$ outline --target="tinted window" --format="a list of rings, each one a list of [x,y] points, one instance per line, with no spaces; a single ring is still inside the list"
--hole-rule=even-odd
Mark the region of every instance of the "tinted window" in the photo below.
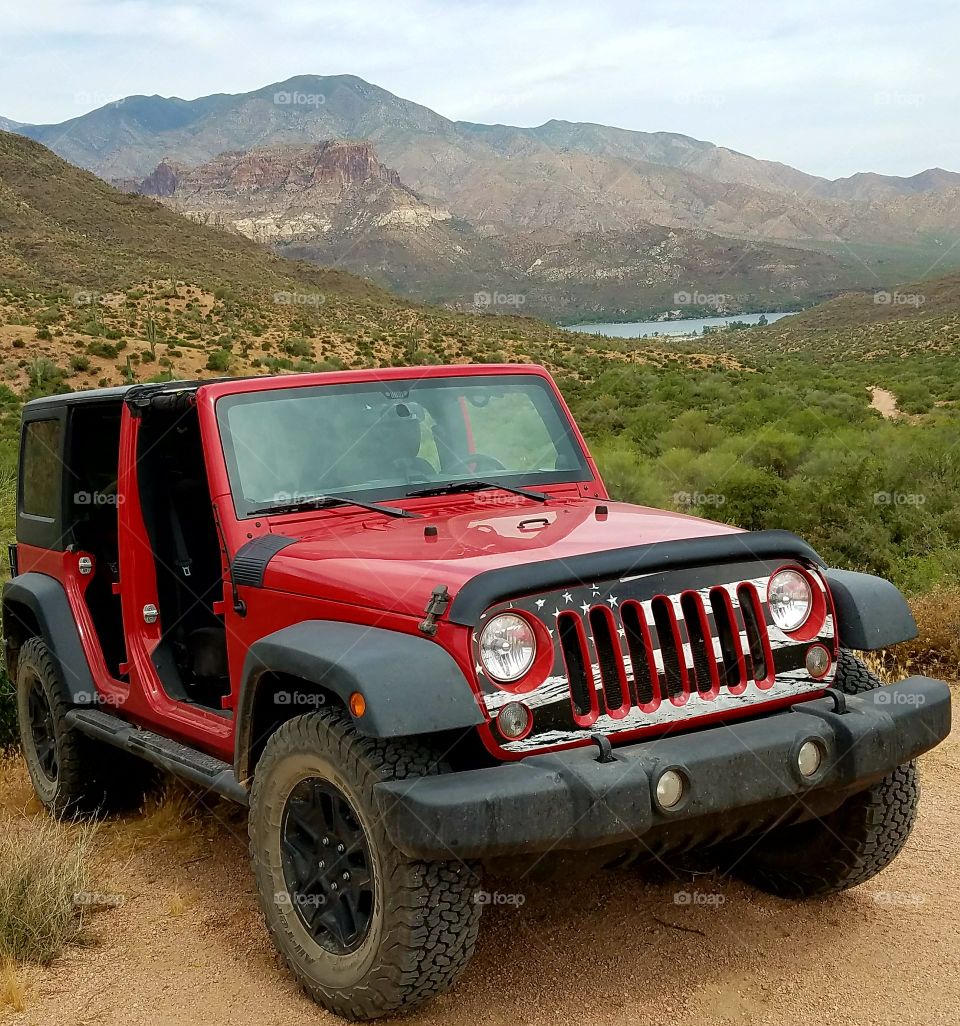
[[[61,475],[60,444],[61,426],[60,420],[38,420],[25,424],[22,460],[22,513],[53,519],[57,518],[59,511],[59,487]]]

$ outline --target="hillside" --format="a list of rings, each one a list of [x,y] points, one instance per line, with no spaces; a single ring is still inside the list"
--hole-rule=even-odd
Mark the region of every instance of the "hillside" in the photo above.
[[[271,246],[282,254],[363,274],[407,296],[460,309],[477,309],[477,295],[507,295],[527,313],[551,319],[599,316],[646,317],[677,308],[677,293],[702,297],[683,305],[689,314],[793,307],[864,283],[863,267],[834,256],[779,245],[724,238],[697,228],[669,229],[638,222],[628,230],[565,231],[553,229],[487,231],[424,200],[381,162],[371,142],[323,141],[308,147],[272,147],[222,155],[192,169],[166,160],[140,182],[122,184],[200,223],[225,228]]]
[[[353,76],[300,76],[240,95],[221,94],[193,99],[132,96],[58,125],[24,126],[18,130],[53,147],[63,157],[109,180],[141,180],[163,162],[197,168],[228,152],[246,152],[267,147],[310,146],[324,140],[370,140],[379,156],[429,208],[446,210],[485,237],[549,231],[574,236],[645,231],[649,224],[759,242],[795,245],[829,253],[843,266],[846,288],[901,280],[940,260],[946,270],[960,264],[960,177],[935,168],[908,179],[866,174],[831,182],[775,162],[759,160],[715,144],[668,132],[641,132],[554,120],[534,129],[457,122]],[[415,270],[403,277],[385,272],[381,279],[408,288],[410,294],[436,298],[443,293],[428,266],[414,259]],[[614,309],[645,309],[649,302],[612,300]],[[831,294],[814,286],[802,296],[806,302]],[[379,265],[372,259],[356,268],[376,277]],[[418,273],[426,276],[420,291],[415,286]],[[813,268],[800,278],[816,279]],[[414,248],[429,250],[429,239]]]
[[[372,362],[435,362],[448,359],[473,360],[502,354],[522,332],[531,350],[543,344],[572,349],[576,338],[528,318],[460,315],[410,304],[352,274],[283,259],[241,236],[195,224],[147,198],[125,194],[60,159],[40,145],[18,135],[0,133],[0,355],[7,385],[40,392],[55,387],[82,387],[147,377],[298,369]]]

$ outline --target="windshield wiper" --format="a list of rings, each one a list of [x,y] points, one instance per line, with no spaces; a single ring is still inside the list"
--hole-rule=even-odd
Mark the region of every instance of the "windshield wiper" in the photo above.
[[[472,479],[464,481],[453,482],[406,492],[406,497],[425,497],[483,490],[499,489],[539,502],[548,502],[549,496],[543,493],[515,487],[493,481]]]
[[[368,503],[346,496],[326,494],[295,501],[261,507],[250,511],[249,516],[262,516],[303,511],[314,509],[321,509],[332,506],[354,505],[367,510],[384,514],[389,516],[403,518],[419,518],[423,515],[395,507]]]

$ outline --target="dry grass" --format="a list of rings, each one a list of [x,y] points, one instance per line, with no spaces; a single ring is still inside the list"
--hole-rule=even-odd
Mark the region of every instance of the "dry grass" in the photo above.
[[[0,957],[20,962],[47,964],[69,943],[80,936],[86,897],[89,893],[89,855],[95,827],[66,825],[49,818],[26,819],[7,824],[0,839]]]
[[[939,677],[951,682],[960,682],[960,589],[939,589],[929,594],[912,600],[911,604],[919,629],[918,637],[877,655],[872,660],[873,668],[878,669],[884,679],[899,679],[905,676],[917,674]]]
[[[11,959],[5,957],[0,962],[0,1009],[8,1008],[15,1012],[23,1012],[29,1004],[33,989],[32,981],[28,980],[26,971]]]

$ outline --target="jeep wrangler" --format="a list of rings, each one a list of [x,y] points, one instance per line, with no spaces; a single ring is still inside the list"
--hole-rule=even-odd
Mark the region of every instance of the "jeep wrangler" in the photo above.
[[[485,857],[590,849],[657,856],[695,845],[728,851],[731,871],[773,894],[805,899],[839,892],[878,874],[903,848],[918,809],[916,758],[948,736],[951,698],[945,683],[917,676],[883,687],[850,650],[876,650],[915,636],[915,624],[901,593],[881,578],[827,567],[811,546],[784,530],[749,532],[685,515],[610,501],[586,444],[548,372],[537,366],[498,365],[387,369],[131,386],[34,399],[23,410],[16,530],[2,612],[7,667],[16,688],[23,751],[38,797],[56,816],[92,815],[137,798],[151,764],[249,807],[250,858],[265,922],[286,963],[312,998],[343,1017],[366,1020],[414,1005],[454,984],[474,950],[481,912],[479,868]]]

